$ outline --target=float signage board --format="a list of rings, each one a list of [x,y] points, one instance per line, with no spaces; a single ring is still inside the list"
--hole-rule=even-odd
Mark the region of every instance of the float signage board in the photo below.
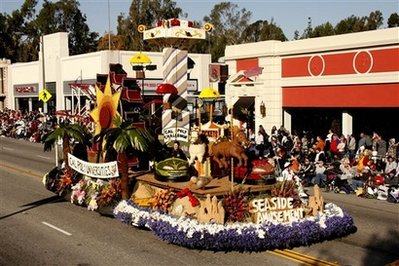
[[[293,203],[294,199],[289,197],[288,198],[280,197],[275,197],[271,198],[265,198],[255,199],[250,202],[250,212],[252,213],[254,222],[258,224],[261,224],[265,222],[280,223],[296,221],[301,220],[304,216],[304,212],[303,208],[294,208]]]
[[[76,157],[69,153],[68,152],[68,157],[69,165],[70,167],[78,172],[88,176],[90,177],[99,178],[104,178],[102,179],[117,177],[119,176],[118,166],[116,161],[104,163],[90,163],[82,160]]]

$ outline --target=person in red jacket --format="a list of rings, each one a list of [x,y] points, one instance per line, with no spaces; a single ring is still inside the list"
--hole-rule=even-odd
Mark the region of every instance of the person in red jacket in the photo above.
[[[330,148],[331,156],[332,158],[336,158],[338,154],[339,150],[338,149],[338,145],[340,142],[338,136],[335,134],[333,134],[332,139],[330,144]]]

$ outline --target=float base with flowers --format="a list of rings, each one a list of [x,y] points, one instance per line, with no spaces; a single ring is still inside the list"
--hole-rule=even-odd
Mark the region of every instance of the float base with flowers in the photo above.
[[[164,183],[164,187],[150,181],[152,177],[142,177],[136,186],[131,198],[120,202],[113,210],[114,217],[124,223],[137,227],[145,227],[154,232],[158,237],[167,242],[195,249],[204,249],[216,251],[239,251],[248,252],[291,248],[309,245],[327,240],[344,237],[357,231],[352,217],[338,206],[332,203],[325,204],[318,187],[314,187],[314,195],[304,200],[299,197],[297,191],[297,183],[293,181],[278,182],[275,186],[266,186],[236,185],[225,190],[225,194],[221,195],[220,191],[213,196],[206,191],[217,190],[217,183],[229,182],[228,178],[212,180],[205,188],[200,189],[194,188],[188,183]],[[186,186],[184,189],[177,188]]]

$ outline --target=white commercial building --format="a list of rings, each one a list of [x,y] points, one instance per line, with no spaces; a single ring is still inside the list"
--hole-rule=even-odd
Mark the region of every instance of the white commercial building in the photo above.
[[[269,41],[228,46],[225,52],[225,61],[229,68],[230,76],[226,86],[226,104],[236,112],[236,117],[250,110],[249,126],[257,128],[262,124],[269,133],[273,126],[283,126],[290,131],[309,132],[316,134],[327,134],[329,128],[333,127],[338,133],[347,134],[376,131],[386,137],[399,136],[399,27],[387,29],[285,42]]]
[[[133,51],[108,50],[78,55],[70,56],[68,48],[68,33],[61,32],[44,36],[41,48],[38,61],[26,63],[16,63],[7,66],[7,85],[8,89],[6,97],[6,106],[12,109],[37,110],[42,107],[44,112],[52,112],[58,110],[70,110],[74,104],[71,99],[73,92],[69,84],[78,83],[95,84],[98,74],[109,74],[110,70],[110,64],[120,64],[126,73],[128,78],[136,78],[136,73],[130,64],[131,58],[140,52]],[[202,89],[210,86],[209,79],[209,72],[208,68],[212,57],[208,54],[189,54],[189,58],[193,60],[195,64],[190,71],[190,79],[188,83],[191,92],[196,92]],[[144,84],[144,93],[149,95],[154,94],[158,83],[162,82],[162,52],[146,52],[146,55],[150,57],[153,65],[157,65],[157,69],[153,71],[145,71],[146,78],[137,83],[141,88]],[[45,104],[39,100],[39,93],[45,88],[52,94],[52,99]],[[74,96],[79,96],[76,91]]]

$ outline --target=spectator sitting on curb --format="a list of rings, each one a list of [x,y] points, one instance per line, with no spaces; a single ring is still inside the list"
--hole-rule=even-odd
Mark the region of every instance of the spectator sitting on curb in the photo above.
[[[388,156],[387,161],[384,172],[385,182],[386,184],[391,185],[397,185],[398,183],[396,176],[398,176],[398,165],[399,165],[394,159],[392,156]]]
[[[324,186],[327,177],[325,173],[326,169],[326,168],[323,161],[321,160],[316,163],[315,172],[315,176],[312,178],[311,183],[314,185]]]

